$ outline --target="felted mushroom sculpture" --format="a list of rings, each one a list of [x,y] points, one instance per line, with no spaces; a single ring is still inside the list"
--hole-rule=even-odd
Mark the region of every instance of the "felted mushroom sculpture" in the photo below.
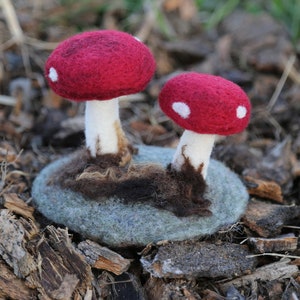
[[[54,92],[63,97],[77,102],[86,101],[85,118],[85,130],[86,146],[92,158],[103,155],[110,154],[115,155],[120,165],[125,165],[131,158],[129,144],[121,127],[119,115],[119,104],[118,97],[135,93],[142,91],[150,81],[155,71],[155,62],[153,56],[147,46],[128,33],[112,30],[98,30],[78,34],[71,37],[59,44],[49,57],[45,65],[45,76],[50,86]]]
[[[196,172],[201,172],[204,179],[206,179],[210,156],[215,142],[216,135],[221,135],[225,136],[237,133],[243,131],[248,124],[250,118],[251,108],[250,102],[245,92],[237,85],[230,81],[218,76],[193,72],[186,72],[171,78],[163,87],[159,95],[159,103],[162,111],[176,123],[185,129],[181,137],[173,158],[171,164],[171,168],[177,171],[181,171],[186,164],[191,165]]]

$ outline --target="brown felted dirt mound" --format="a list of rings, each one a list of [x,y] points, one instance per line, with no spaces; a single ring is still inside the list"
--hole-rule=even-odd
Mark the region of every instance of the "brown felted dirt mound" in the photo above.
[[[132,163],[127,166],[123,167],[118,166],[119,157],[112,155],[104,155],[95,159],[90,157],[87,151],[81,149],[74,157],[64,168],[61,173],[52,179],[53,183],[80,193],[95,201],[101,201],[106,198],[115,196],[126,204],[140,202],[149,204],[159,208],[168,210],[179,216],[187,216],[191,215],[206,216],[211,214],[209,207],[211,202],[203,198],[204,193],[206,189],[206,184],[200,172],[194,169],[187,160],[181,172],[173,170],[170,165],[166,169],[157,164],[136,164]]]

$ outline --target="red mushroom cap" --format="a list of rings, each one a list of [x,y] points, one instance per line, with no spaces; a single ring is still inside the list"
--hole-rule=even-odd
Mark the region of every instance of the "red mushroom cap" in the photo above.
[[[164,113],[179,125],[184,128],[202,134],[209,134],[228,135],[240,132],[247,126],[250,118],[251,109],[251,105],[245,92],[236,84],[221,77],[207,74],[201,74],[193,72],[178,75],[169,80],[163,87],[160,93],[159,98],[160,106]]]
[[[150,51],[144,44],[128,33],[112,30],[99,30],[81,33],[71,37],[59,44],[49,57],[45,66],[45,76],[50,86],[56,93],[65,98],[77,101],[94,100],[106,100],[120,96],[136,93],[144,89],[153,76],[155,69],[155,62],[153,56]]]

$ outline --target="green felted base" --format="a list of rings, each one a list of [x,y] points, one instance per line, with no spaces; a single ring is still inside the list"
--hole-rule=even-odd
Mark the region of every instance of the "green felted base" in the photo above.
[[[47,185],[51,176],[63,168],[65,163],[69,161],[71,157],[66,157],[50,164],[42,170],[35,180],[32,189],[32,194],[36,208],[49,219],[57,223],[62,224],[83,236],[114,247],[143,246],[149,243],[164,240],[178,241],[195,238],[216,232],[220,227],[235,223],[245,211],[248,200],[248,192],[236,174],[219,162],[212,159],[209,165],[207,178],[208,190],[205,198],[212,202],[211,206],[212,216],[206,217],[191,216],[187,217],[178,217],[169,211],[156,208],[142,203],[128,204],[121,203],[120,199],[109,198],[100,203],[86,198],[80,194],[55,186]],[[170,149],[150,146],[139,146],[139,154],[133,157],[136,163],[154,162],[166,165],[170,162],[173,156],[174,150]]]

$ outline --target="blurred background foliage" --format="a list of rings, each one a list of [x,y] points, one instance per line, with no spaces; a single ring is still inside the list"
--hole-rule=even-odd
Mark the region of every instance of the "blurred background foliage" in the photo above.
[[[189,10],[189,14],[193,14],[197,16],[204,28],[210,29],[215,27],[227,16],[235,10],[241,9],[254,14],[265,13],[269,14],[285,25],[295,45],[299,44],[300,34],[300,1],[298,0],[201,0],[109,0],[83,0],[79,1],[75,0],[59,0],[60,6],[69,8],[64,10],[62,8],[61,14],[57,14],[44,20],[46,25],[53,23],[60,23],[76,25],[79,31],[84,29],[93,25],[103,26],[103,16],[111,14],[118,17],[119,25],[122,29],[130,31],[139,23],[147,11],[151,10],[155,18],[157,25],[161,32],[167,36],[172,37],[171,32],[167,29],[166,11],[180,10],[183,6],[185,11]]]

